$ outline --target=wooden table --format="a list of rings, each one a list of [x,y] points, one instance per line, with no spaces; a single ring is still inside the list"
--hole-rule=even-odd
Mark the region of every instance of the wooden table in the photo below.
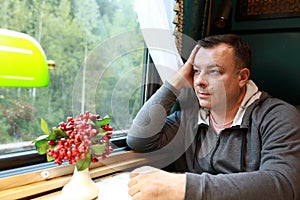
[[[95,199],[100,200],[112,200],[116,199],[121,200],[129,200],[131,199],[127,192],[128,192],[128,189],[127,184],[129,180],[129,173],[127,172],[121,172],[123,173],[118,173],[114,174],[95,180],[95,182],[99,187],[99,194],[97,198]],[[37,200],[63,200],[63,198],[61,195],[61,191],[49,194],[34,199]]]

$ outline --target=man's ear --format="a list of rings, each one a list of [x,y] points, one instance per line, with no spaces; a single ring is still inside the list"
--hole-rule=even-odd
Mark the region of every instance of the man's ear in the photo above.
[[[244,87],[248,80],[249,80],[250,74],[250,70],[248,68],[244,68],[240,70],[239,75],[239,83],[240,87]]]

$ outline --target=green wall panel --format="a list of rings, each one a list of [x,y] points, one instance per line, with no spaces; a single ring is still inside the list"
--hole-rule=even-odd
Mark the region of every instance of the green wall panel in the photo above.
[[[253,57],[252,73],[251,77],[261,89],[266,91],[274,96],[285,100],[295,105],[300,105],[300,32],[284,32],[280,33],[275,33],[245,34],[240,36],[248,41],[252,49],[252,59]]]

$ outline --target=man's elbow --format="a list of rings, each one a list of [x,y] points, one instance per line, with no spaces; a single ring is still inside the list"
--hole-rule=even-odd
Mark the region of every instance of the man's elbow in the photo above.
[[[143,153],[153,151],[155,148],[151,142],[152,141],[148,138],[142,138],[130,135],[129,133],[126,140],[128,147],[137,152],[139,152]]]

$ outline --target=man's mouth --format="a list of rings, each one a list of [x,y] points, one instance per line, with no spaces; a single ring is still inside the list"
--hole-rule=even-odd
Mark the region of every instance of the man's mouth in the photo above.
[[[197,95],[199,98],[208,98],[210,95],[210,93],[199,91],[198,90]]]

